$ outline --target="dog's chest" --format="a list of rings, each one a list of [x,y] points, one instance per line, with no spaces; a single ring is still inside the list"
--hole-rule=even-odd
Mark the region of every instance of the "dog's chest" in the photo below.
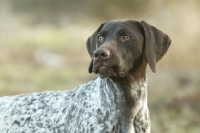
[[[77,126],[82,128],[83,129],[77,128],[75,129],[71,128],[70,131],[79,132],[77,131],[88,132],[122,132],[127,131],[132,128],[134,118],[138,111],[142,106],[143,97],[145,97],[145,92],[142,91],[145,87],[146,86],[142,86],[134,85],[135,89],[130,91],[130,96],[133,97],[133,103],[127,103],[130,101],[127,101],[125,91],[124,93],[124,88],[120,88],[109,79],[104,79],[98,78],[93,81],[83,86],[81,86],[75,90],[76,98],[74,98],[80,100],[78,101],[73,101],[79,106],[74,105],[70,105],[70,107],[74,107],[76,106],[76,109],[69,109],[71,110],[70,114],[75,117],[72,118],[67,120],[69,122],[73,122],[68,124],[71,125],[76,125],[77,123]],[[128,104],[133,104],[131,109],[126,107],[130,105]],[[85,88],[86,90],[81,92],[81,88]],[[80,113],[77,113],[76,110],[79,110]],[[143,87],[141,91],[139,87]],[[85,114],[83,115],[78,115],[80,114]],[[120,125],[121,127],[117,126]],[[120,128],[123,127],[123,129]]]
[[[70,131],[77,132],[110,132],[115,129],[112,128],[117,124],[120,111],[118,105],[117,107],[117,102],[124,100],[122,95],[116,88],[112,82],[107,82],[108,79],[104,79],[98,78],[93,81],[81,86],[75,90],[74,102],[70,106],[71,108],[75,107],[74,109],[70,109],[70,115],[74,116],[76,116],[72,118],[68,117],[67,119],[69,125],[77,125],[77,127],[81,127],[83,129],[77,128],[71,128]],[[82,114],[84,115],[79,115]]]

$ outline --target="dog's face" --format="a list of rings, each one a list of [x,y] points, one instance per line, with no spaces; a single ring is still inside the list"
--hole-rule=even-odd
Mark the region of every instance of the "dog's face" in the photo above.
[[[168,48],[170,43],[169,37],[160,31],[156,34],[162,34],[162,38],[166,38],[167,36],[166,44],[164,44],[161,38],[156,40],[156,38],[161,36],[156,35],[152,35],[157,37],[152,38],[151,35],[152,30],[147,28],[151,26],[144,22],[139,22],[131,20],[116,20],[114,21],[109,21],[101,25],[93,35],[88,39],[87,44],[88,51],[92,58],[92,61],[90,65],[89,72],[93,72],[97,74],[97,73],[102,77],[115,77],[120,78],[130,74],[131,73],[135,73],[141,65],[144,60],[146,59],[152,69],[155,69],[155,64],[164,54]],[[158,46],[162,50],[153,49],[158,47],[153,43],[157,42],[161,39],[162,43],[157,45],[166,45],[167,46]],[[149,47],[145,46],[148,45],[152,45],[153,48],[150,46],[149,50],[144,50]],[[152,43],[152,39],[155,40],[152,44],[146,44],[148,43]],[[157,56],[156,54],[157,50],[159,52]],[[150,38],[151,42],[147,42]],[[152,56],[152,52],[156,52],[153,54]],[[150,54],[148,51],[150,50]],[[157,28],[156,31],[157,33]]]

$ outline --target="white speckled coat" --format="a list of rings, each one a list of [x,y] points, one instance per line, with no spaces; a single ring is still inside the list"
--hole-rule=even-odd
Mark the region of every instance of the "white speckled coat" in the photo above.
[[[38,93],[20,95],[8,97],[9,96],[0,98],[0,132],[3,133],[113,133],[134,133],[134,130],[139,130],[137,131],[143,132],[143,130],[149,130],[149,125],[150,123],[148,114],[147,101],[147,95],[146,80],[142,80],[141,82],[132,84],[133,89],[131,90],[132,96],[136,99],[137,103],[137,109],[131,110],[126,110],[126,100],[124,96],[125,94],[122,86],[115,84],[111,79],[107,78],[97,78],[88,83],[81,85],[73,90],[71,91],[53,91]],[[133,119],[136,117],[138,119]]]

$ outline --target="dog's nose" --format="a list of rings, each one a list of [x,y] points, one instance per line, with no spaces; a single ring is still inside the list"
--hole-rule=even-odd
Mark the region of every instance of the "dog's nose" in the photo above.
[[[100,50],[96,50],[93,55],[95,60],[100,60],[98,59],[104,60],[108,59],[110,56],[110,51],[106,49],[98,49]]]

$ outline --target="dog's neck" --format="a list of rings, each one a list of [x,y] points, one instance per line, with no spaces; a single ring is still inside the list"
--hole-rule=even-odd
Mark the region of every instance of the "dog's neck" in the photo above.
[[[120,94],[121,100],[121,101],[117,102],[124,105],[122,106],[127,108],[126,109],[130,111],[124,113],[127,113],[133,117],[135,116],[135,112],[137,112],[137,108],[139,108],[143,105],[139,106],[137,105],[141,104],[145,102],[140,102],[145,99],[146,101],[147,97],[147,83],[146,68],[147,64],[146,60],[143,60],[140,66],[137,70],[137,71],[132,73],[130,72],[129,74],[122,78],[100,78],[101,83],[105,84],[104,85],[104,87],[106,83],[108,87],[111,83],[113,87],[110,88],[115,88],[115,91],[114,91],[107,89],[104,91],[108,91],[111,93],[115,93],[115,95],[116,95]]]
[[[146,60],[143,60],[140,66],[136,72],[132,73],[131,73],[125,77],[120,79],[112,79],[112,80],[121,91],[123,91],[124,96],[125,100],[125,105],[130,111],[131,109],[130,115],[133,116],[134,116],[137,109],[138,108],[139,108],[138,104],[141,104],[141,100],[147,100],[147,79],[146,70],[147,64]],[[144,103],[146,103],[145,101]]]
[[[118,88],[122,90],[125,96],[126,103],[129,108],[130,106],[130,110],[136,103],[137,105],[137,101],[138,101],[145,95],[146,97],[147,93],[147,78],[146,73],[144,76],[139,78],[140,79],[132,77],[131,78],[131,82],[128,82],[128,80],[124,80],[127,82],[121,81],[123,82],[117,82],[113,81],[117,86]]]
[[[116,104],[115,106],[116,108],[115,109],[118,113],[118,115],[121,121],[126,123],[120,123],[123,125],[128,129],[131,131],[130,126],[131,128],[135,117],[138,113],[143,107],[143,106],[147,106],[147,79],[146,75],[140,79],[134,80],[131,82],[117,82],[113,80],[110,78],[97,78],[100,80],[100,84],[97,86],[101,87],[99,89],[104,92],[104,94],[111,96],[110,99]],[[104,101],[107,102],[110,100],[104,100],[107,99],[103,96]],[[103,85],[99,85],[101,84],[103,84]],[[113,87],[108,87],[111,86]]]

